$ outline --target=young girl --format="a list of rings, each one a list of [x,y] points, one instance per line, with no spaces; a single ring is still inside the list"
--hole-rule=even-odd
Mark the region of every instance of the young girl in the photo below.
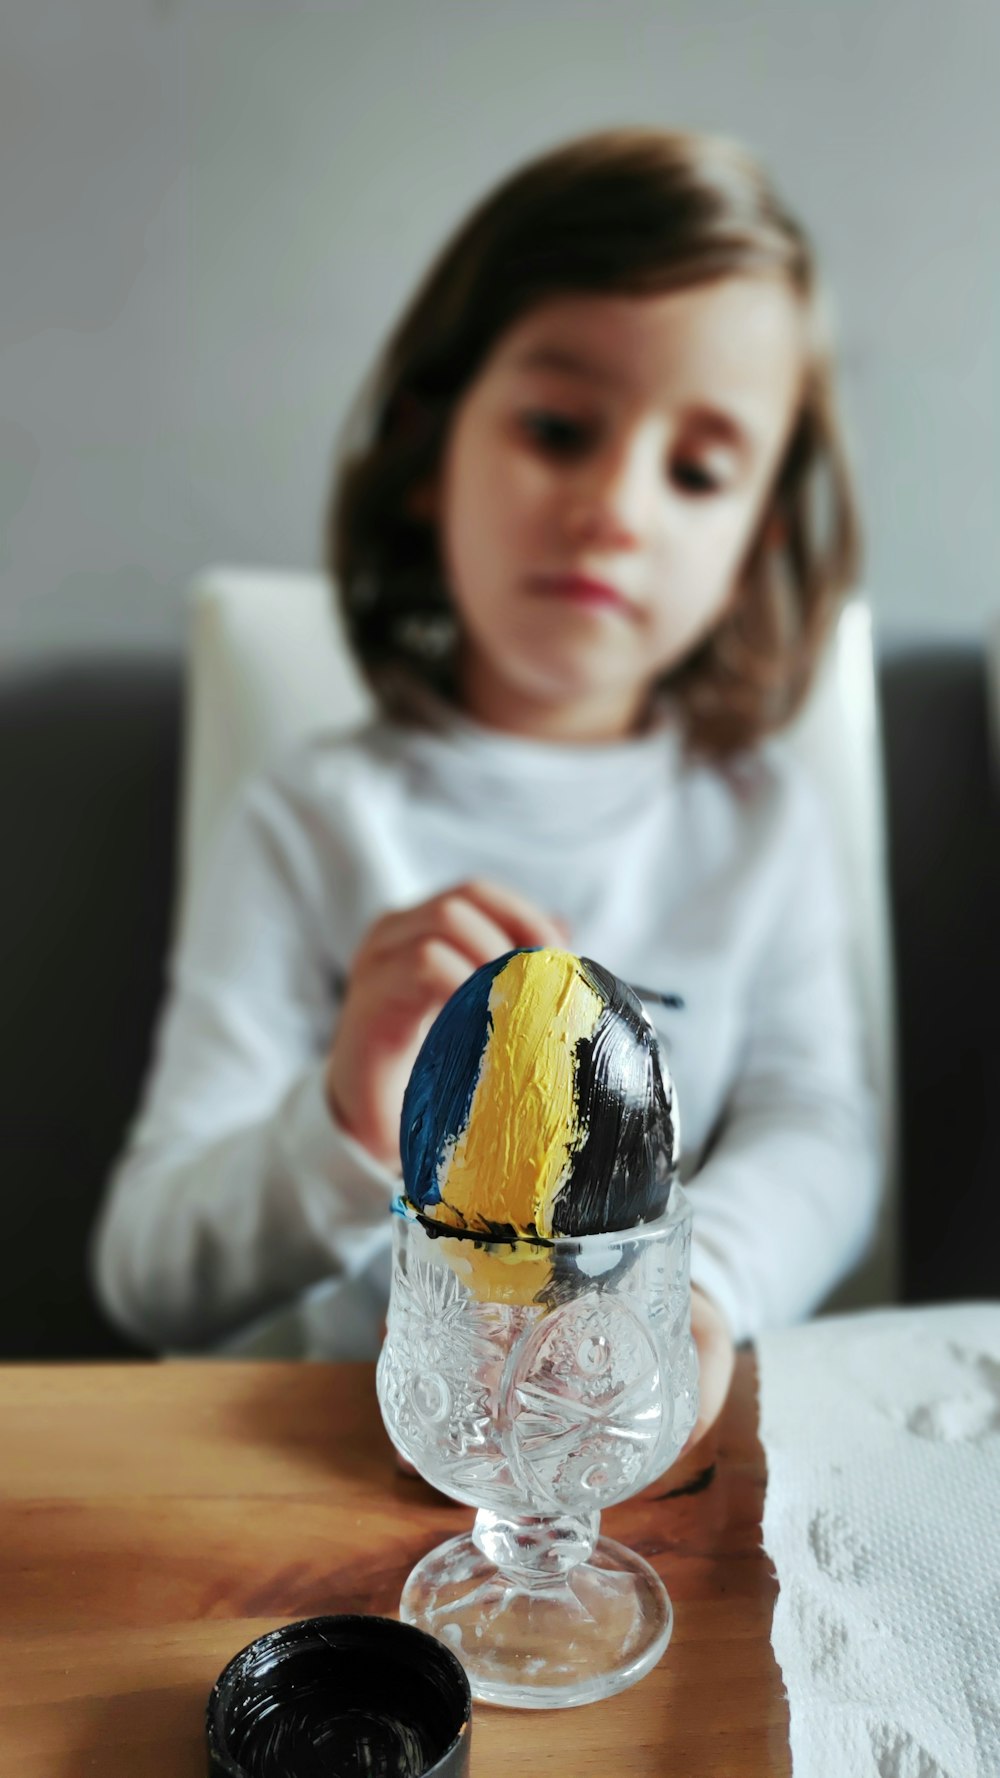
[[[281,1350],[356,1357],[375,1353],[384,1317],[402,1091],[424,1032],[446,998],[478,965],[515,946],[559,945],[593,957],[646,992],[681,1106],[684,1176],[694,1205],[693,1320],[702,1366],[702,1427],[719,1411],[737,1341],[807,1314],[863,1253],[878,1196],[874,1122],[849,988],[836,875],[820,810],[772,734],[800,705],[839,598],[858,572],[858,526],[838,423],[820,290],[808,240],[744,150],[716,137],[627,129],[576,140],[513,175],[476,210],[441,254],[386,347],[331,501],[329,560],[357,655],[383,706],[380,718],[349,738],[316,737],[238,799],[176,968],[150,1084],[97,1231],[96,1262],[102,1300],[125,1328],[154,1345],[207,1349],[280,1309]]]

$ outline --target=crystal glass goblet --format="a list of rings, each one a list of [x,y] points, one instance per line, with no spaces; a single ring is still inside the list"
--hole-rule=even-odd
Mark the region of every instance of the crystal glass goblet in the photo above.
[[[608,1234],[485,1245],[426,1222],[399,1204],[394,1221],[394,1263],[387,1331],[377,1370],[378,1398],[387,1429],[397,1448],[435,1488],[477,1510],[472,1532],[442,1544],[415,1566],[403,1590],[399,1616],[451,1645],[464,1664],[477,1700],[524,1707],[558,1707],[592,1702],[631,1685],[657,1663],[672,1631],[672,1604],[658,1575],[642,1558],[599,1534],[600,1511],[640,1490],[670,1466],[693,1426],[697,1407],[697,1364],[690,1332],[690,1203],[676,1182],[665,1214],[655,1222]]]

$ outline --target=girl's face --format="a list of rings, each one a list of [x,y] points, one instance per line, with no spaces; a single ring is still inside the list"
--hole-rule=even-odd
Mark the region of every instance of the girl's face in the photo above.
[[[715,625],[733,595],[796,415],[803,359],[801,310],[794,294],[776,278],[740,277],[650,297],[573,295],[546,300],[503,333],[455,410],[432,503],[445,571],[461,630],[461,690],[468,712],[489,725],[541,738],[596,741],[626,735],[638,724],[654,681],[685,658]]]

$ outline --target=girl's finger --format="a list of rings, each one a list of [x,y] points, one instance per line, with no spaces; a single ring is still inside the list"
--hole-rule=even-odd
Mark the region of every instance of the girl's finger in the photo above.
[[[566,943],[565,929],[519,894],[494,884],[476,880],[455,886],[413,907],[383,916],[372,928],[358,955],[372,960],[433,932],[465,951],[476,967],[514,948],[550,945],[560,947]]]
[[[549,946],[562,949],[568,935],[566,925],[539,908],[526,897],[506,887],[477,878],[459,885],[459,892],[498,924],[510,940],[507,948]]]
[[[409,1023],[417,1023],[429,1013],[436,1012],[469,977],[475,966],[465,954],[434,934],[427,934],[397,951],[386,953],[378,959],[365,990],[365,1001],[372,1006],[381,1006],[384,1010],[398,1009]]]
[[[405,912],[373,938],[369,959],[380,961],[390,954],[401,955],[424,940],[437,939],[449,945],[466,957],[474,969],[511,949],[511,941],[504,929],[456,889]]]

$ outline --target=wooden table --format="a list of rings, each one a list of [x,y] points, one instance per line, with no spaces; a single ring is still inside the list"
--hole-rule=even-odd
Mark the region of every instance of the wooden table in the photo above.
[[[354,1610],[392,1614],[412,1563],[470,1522],[471,1514],[396,1472],[375,1402],[372,1366],[174,1361],[76,1366],[10,1366],[0,1369],[0,1775],[22,1778],[204,1778],[203,1707],[213,1679],[232,1653],[270,1626],[310,1614]],[[768,1637],[776,1583],[759,1543],[765,1468],[757,1439],[753,1360],[744,1353],[718,1433],[715,1474],[696,1490],[628,1503],[604,1515],[605,1529],[645,1555],[664,1577],[677,1617],[671,1645],[659,1667],[634,1689],[601,1703],[566,1712],[522,1712],[475,1707],[474,1776],[656,1774],[658,1778],[778,1778],[789,1772],[786,1705]]]

